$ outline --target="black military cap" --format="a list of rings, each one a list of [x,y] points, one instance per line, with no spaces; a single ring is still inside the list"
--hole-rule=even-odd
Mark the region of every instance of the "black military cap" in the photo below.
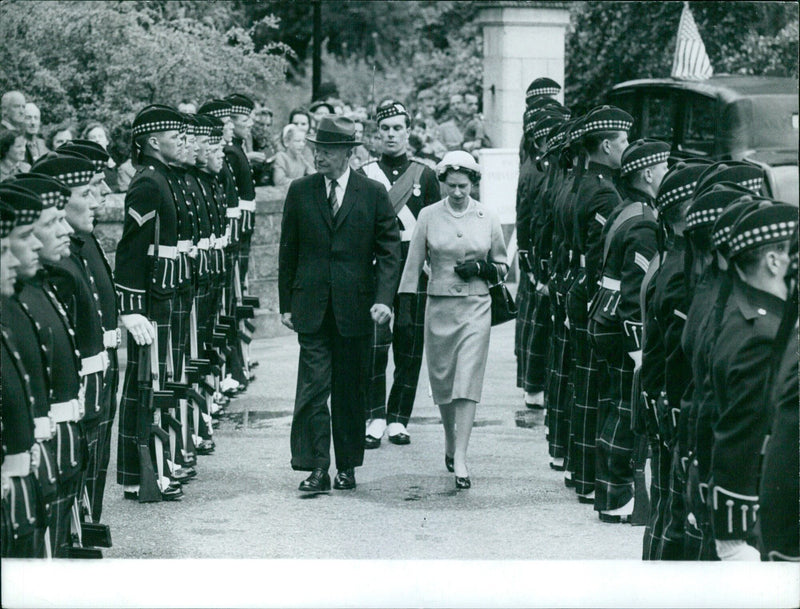
[[[237,114],[250,115],[256,106],[253,100],[246,96],[241,94],[233,94],[224,99],[231,104],[231,114]]]
[[[689,207],[686,214],[686,230],[690,231],[712,226],[729,205],[746,195],[751,194],[748,190],[731,183],[721,183],[713,185],[700,195],[695,192],[694,202]]]
[[[197,120],[196,115],[187,113],[182,113],[184,121],[184,128],[188,135],[198,135],[198,130],[199,124]]]
[[[568,134],[568,145],[572,146],[578,144],[583,135],[583,129],[586,117],[586,115],[572,119]]]
[[[220,118],[212,115],[200,115],[210,126],[209,141],[209,145],[214,145],[219,144],[222,138],[224,123]]]
[[[94,163],[84,156],[76,154],[57,154],[38,161],[32,166],[31,171],[51,176],[59,180],[71,188],[83,186],[89,184],[96,172]]]
[[[555,81],[547,77],[540,77],[531,82],[526,91],[526,102],[529,102],[541,96],[556,96],[561,90],[561,86]]]
[[[720,161],[707,167],[706,171],[698,178],[696,189],[696,195],[700,195],[712,185],[721,182],[731,182],[741,185],[755,194],[759,194],[764,180],[764,172],[762,168],[752,163],[741,161]]]
[[[63,209],[71,196],[71,189],[61,180],[45,173],[30,172],[28,173],[20,174],[15,177],[12,183],[27,189],[39,195],[41,199],[42,209],[46,209],[52,207],[59,209]]]
[[[145,134],[176,130],[179,131],[184,127],[183,115],[176,109],[170,106],[158,105],[150,105],[139,111],[133,121],[132,134],[135,137]]]
[[[531,134],[536,128],[536,124],[542,120],[551,117],[562,117],[565,121],[568,117],[554,108],[544,108],[542,109],[528,110],[523,117],[523,129],[526,135]]]
[[[110,156],[104,148],[98,143],[87,140],[72,140],[60,146],[55,150],[59,154],[66,154],[77,153],[89,159],[94,164],[96,172],[102,172],[108,164]]]
[[[617,107],[608,105],[593,108],[586,116],[581,135],[585,136],[595,132],[610,131],[627,131],[632,127],[634,119],[629,113]]]
[[[551,129],[564,123],[566,119],[559,116],[547,116],[536,122],[533,127],[532,136],[535,140],[548,135]]]
[[[567,142],[568,135],[571,124],[570,124],[569,120],[564,120],[553,128],[548,132],[546,141],[547,151],[547,155],[561,150]]]
[[[38,194],[24,187],[8,182],[0,183],[0,199],[15,209],[15,216],[14,227],[33,224],[39,217],[42,211],[42,200]]]
[[[776,201],[773,205],[760,207],[741,216],[731,230],[729,241],[729,257],[734,258],[744,252],[772,243],[776,243],[789,240],[796,231],[798,224],[798,207]]]
[[[1,199],[0,200],[0,240],[8,237],[15,225],[16,212],[12,206]]]
[[[706,169],[708,162],[697,159],[679,162],[668,171],[661,183],[656,200],[657,210],[662,213],[673,206],[692,198],[697,179]]]
[[[230,116],[232,113],[232,105],[230,102],[220,99],[216,99],[207,102],[200,106],[198,110],[198,114],[210,115],[221,119]]]
[[[743,195],[729,204],[727,208],[719,215],[712,228],[711,235],[712,246],[722,254],[727,256],[729,247],[729,240],[732,228],[742,216],[756,209],[760,206],[768,206],[773,203],[769,200],[759,198],[756,200],[752,195]]]
[[[639,139],[629,145],[623,152],[621,158],[620,176],[625,176],[633,172],[662,163],[668,160],[670,153],[670,145],[665,142],[653,139]]]
[[[221,136],[222,122],[209,115],[198,114],[194,115],[195,125],[195,135],[200,136],[211,136],[215,120],[219,121],[220,129],[220,134]]]
[[[375,119],[378,124],[383,120],[394,116],[403,115],[410,119],[410,116],[405,107],[402,103],[389,99],[384,101],[376,108],[376,115]]]

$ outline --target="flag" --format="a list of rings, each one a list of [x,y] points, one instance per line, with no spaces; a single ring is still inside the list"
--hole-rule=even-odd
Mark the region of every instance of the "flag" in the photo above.
[[[687,80],[702,80],[710,78],[714,73],[688,3],[684,2],[678,30],[675,52],[671,74],[672,78]]]

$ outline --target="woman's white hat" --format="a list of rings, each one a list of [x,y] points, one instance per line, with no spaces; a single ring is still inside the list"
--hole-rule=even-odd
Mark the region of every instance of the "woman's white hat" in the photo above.
[[[458,170],[462,168],[474,172],[480,176],[481,170],[480,166],[475,160],[471,154],[465,151],[457,150],[451,151],[445,154],[441,161],[437,164],[436,169],[437,176],[441,176],[449,169]]]

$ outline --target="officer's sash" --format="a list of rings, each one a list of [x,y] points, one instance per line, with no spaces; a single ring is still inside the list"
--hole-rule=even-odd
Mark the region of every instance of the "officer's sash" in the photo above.
[[[387,191],[396,215],[402,225],[401,234],[401,241],[410,241],[416,222],[416,218],[406,204],[412,195],[415,187],[419,188],[421,176],[425,167],[421,164],[413,162],[393,185],[392,185],[376,161],[363,166],[364,173],[370,178],[383,184]]]

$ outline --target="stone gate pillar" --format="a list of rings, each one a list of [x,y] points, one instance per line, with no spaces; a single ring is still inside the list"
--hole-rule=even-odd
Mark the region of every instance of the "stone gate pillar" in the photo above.
[[[518,148],[522,132],[522,117],[525,106],[525,90],[533,79],[546,76],[564,85],[565,32],[569,22],[569,2],[553,1],[489,1],[480,3],[478,19],[483,29],[483,111],[487,132],[497,148]],[[558,98],[563,104],[563,94]]]

